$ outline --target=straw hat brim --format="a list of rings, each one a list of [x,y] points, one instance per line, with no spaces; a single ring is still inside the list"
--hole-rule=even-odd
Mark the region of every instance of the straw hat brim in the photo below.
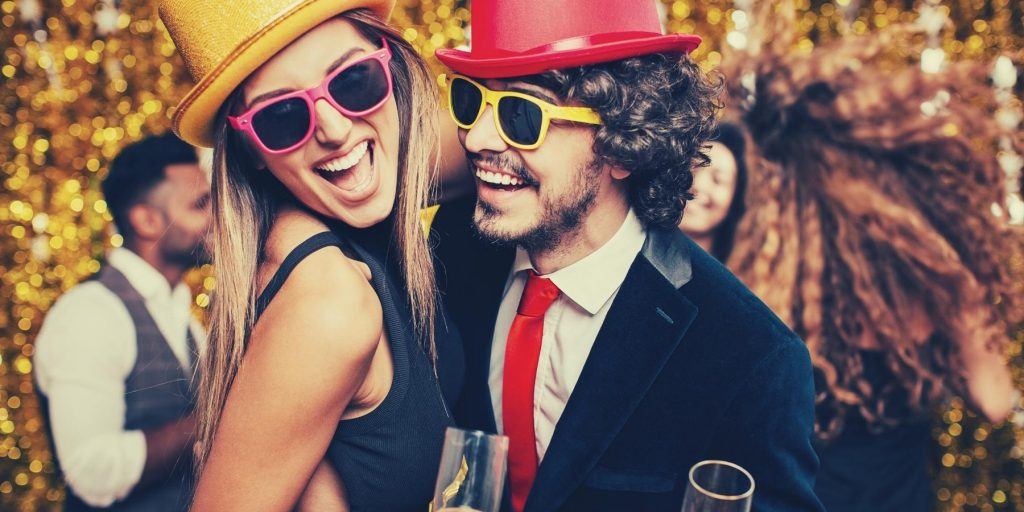
[[[197,146],[212,147],[214,143],[214,122],[219,109],[236,88],[271,57],[308,31],[329,19],[346,11],[358,8],[369,8],[387,21],[393,4],[393,0],[305,0],[298,3],[264,26],[236,48],[188,92],[176,108],[172,118],[173,131],[183,140]]]

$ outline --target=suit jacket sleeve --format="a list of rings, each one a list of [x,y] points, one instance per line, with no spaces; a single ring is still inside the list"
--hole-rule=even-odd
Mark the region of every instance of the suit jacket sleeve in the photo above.
[[[799,339],[793,337],[785,340],[757,364],[720,421],[711,454],[739,464],[750,471],[756,482],[752,510],[756,512],[824,511],[814,492],[815,475],[818,469],[818,460],[812,444],[814,426],[814,389],[811,363],[807,350]]]

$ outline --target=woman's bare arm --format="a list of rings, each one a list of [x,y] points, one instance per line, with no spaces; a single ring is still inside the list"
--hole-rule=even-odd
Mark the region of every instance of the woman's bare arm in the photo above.
[[[971,347],[963,351],[962,357],[965,367],[964,377],[969,401],[973,408],[991,422],[998,423],[1006,419],[1012,411],[1016,394],[1011,374],[1006,362],[1005,356],[992,349],[983,347]]]
[[[345,489],[339,475],[331,464],[326,459],[321,461],[306,487],[295,508],[295,512],[349,512]]]
[[[978,311],[974,313],[966,313],[959,323],[963,326],[959,338],[964,341],[960,346],[960,359],[963,364],[961,373],[968,400],[975,410],[991,422],[998,423],[1006,419],[1013,409],[1016,393],[1006,356],[998,346],[989,341],[1006,337],[999,326],[982,321],[989,311]]]
[[[198,484],[192,510],[217,512],[234,510],[291,511],[322,460],[341,416],[364,380],[382,335],[382,315],[379,301],[360,270],[334,247],[315,252],[296,267],[253,331],[245,357],[230,390],[210,455]]]

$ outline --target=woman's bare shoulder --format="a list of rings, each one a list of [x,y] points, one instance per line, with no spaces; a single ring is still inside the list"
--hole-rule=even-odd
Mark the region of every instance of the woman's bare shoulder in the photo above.
[[[323,221],[307,211],[292,208],[288,208],[278,213],[268,235],[264,253],[266,263],[280,264],[294,248],[309,238],[319,233],[331,230]]]
[[[312,253],[303,259],[289,275],[260,318],[253,332],[253,343],[266,343],[288,346],[290,350],[298,350],[322,356],[321,362],[331,365],[371,357],[383,332],[383,315],[380,301],[362,270],[336,247],[327,247]]]
[[[364,264],[347,257],[339,247],[331,246],[319,249],[304,257],[292,270],[269,304],[254,333],[254,337],[283,335],[289,338],[297,331],[304,332],[303,337],[327,343],[338,341],[350,346],[368,348],[376,343],[382,331],[382,315],[380,302],[369,281],[371,277]],[[265,265],[270,265],[276,271],[289,253],[305,240],[329,229],[321,220],[306,212],[293,210],[280,213],[268,238]]]

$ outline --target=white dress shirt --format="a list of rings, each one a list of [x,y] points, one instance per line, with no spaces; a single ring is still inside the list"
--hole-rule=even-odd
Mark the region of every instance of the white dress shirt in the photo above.
[[[73,288],[58,300],[50,310],[36,340],[34,362],[36,379],[39,389],[49,400],[50,424],[60,465],[68,484],[77,496],[91,506],[103,507],[127,496],[140,479],[145,462],[146,442],[142,430],[125,431],[125,382],[135,363],[137,350],[135,326],[124,303],[100,282],[87,281]],[[108,263],[121,272],[145,300],[147,309],[189,376],[190,358],[186,335],[190,328],[199,351],[206,350],[206,333],[191,314],[191,292],[183,282],[172,289],[162,274],[129,249],[117,248],[109,253]]]
[[[646,241],[646,231],[631,209],[620,228],[603,246],[575,263],[546,276],[563,292],[545,314],[542,341],[534,390],[534,423],[538,461],[543,459],[557,424],[576,384],[611,305],[632,264]],[[503,433],[502,400],[504,357],[508,334],[516,314],[528,274],[533,267],[528,255],[522,248],[517,248],[517,253],[498,312],[492,343],[489,377],[489,387],[497,427]]]

